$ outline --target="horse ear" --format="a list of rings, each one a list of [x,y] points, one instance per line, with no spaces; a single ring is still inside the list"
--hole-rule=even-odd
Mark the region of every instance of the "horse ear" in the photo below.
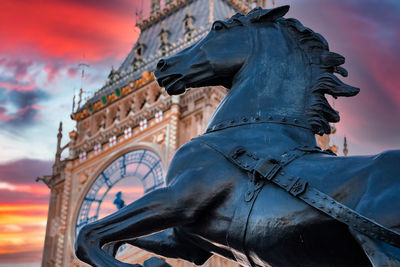
[[[259,7],[256,8],[249,12],[248,17],[251,22],[255,22],[270,21],[270,22],[274,21],[279,18],[283,17],[289,10],[290,6],[289,5],[286,5],[278,7],[271,9],[263,9]]]

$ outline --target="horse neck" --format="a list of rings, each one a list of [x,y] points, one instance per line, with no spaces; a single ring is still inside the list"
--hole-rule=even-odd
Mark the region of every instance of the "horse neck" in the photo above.
[[[312,76],[308,66],[304,61],[304,56],[293,46],[287,45],[287,47],[278,51],[271,56],[264,52],[266,48],[260,48],[263,52],[257,53],[258,48],[254,49],[256,51],[235,77],[231,88],[216,110],[209,124],[208,129],[225,121],[238,121],[244,118],[253,118],[258,116],[264,118],[269,117],[276,118],[295,119],[301,121],[306,121],[305,113],[306,89]],[[299,145],[315,145],[315,139],[313,133],[309,130],[301,129],[297,127],[289,125],[283,126],[279,125],[265,128],[264,130],[271,137],[276,136],[277,141],[281,142],[286,139],[286,141],[294,146]],[[283,44],[275,44],[276,47]]]

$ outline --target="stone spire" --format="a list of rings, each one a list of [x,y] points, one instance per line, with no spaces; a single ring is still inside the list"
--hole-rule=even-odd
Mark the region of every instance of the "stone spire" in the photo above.
[[[348,147],[346,135],[344,138],[343,151],[344,156],[347,156],[348,154],[348,150],[347,146]]]
[[[175,4],[176,0],[166,0],[165,3],[165,7],[167,8],[171,5]]]
[[[150,16],[156,15],[155,14],[160,12],[160,0],[151,0],[150,12]]]
[[[57,145],[55,159],[55,164],[59,164],[61,157],[62,149],[61,145],[62,135],[62,122],[60,122],[57,136]]]
[[[162,56],[166,56],[167,53],[172,44],[169,40],[170,31],[164,22],[162,22],[161,27],[161,29],[159,35],[159,48],[161,52]]]
[[[183,30],[185,41],[189,42],[192,38],[192,36],[195,30],[195,28],[193,24],[195,19],[189,7],[187,7],[186,10],[186,14],[183,20]]]

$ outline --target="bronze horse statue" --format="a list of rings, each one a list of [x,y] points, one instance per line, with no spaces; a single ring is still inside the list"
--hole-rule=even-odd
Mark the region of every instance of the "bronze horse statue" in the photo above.
[[[209,34],[192,46],[169,58],[159,61],[155,74],[158,82],[170,95],[183,94],[189,88],[224,85],[229,91],[215,112],[205,133],[187,143],[176,152],[167,174],[167,186],[149,193],[116,213],[85,226],[80,232],[75,245],[77,258],[94,266],[140,266],[119,262],[112,256],[121,244],[128,243],[163,256],[183,259],[201,265],[214,253],[247,266],[400,266],[400,150],[389,151],[373,156],[338,157],[329,151],[321,151],[316,145],[314,134],[330,133],[330,122],[339,122],[339,114],[329,104],[324,95],[354,97],[360,90],[341,82],[334,73],[347,77],[347,72],[342,66],[345,57],[329,51],[327,40],[303,25],[298,20],[282,18],[290,7],[283,6],[272,9],[257,8],[245,15],[237,14],[225,21],[215,21]]]

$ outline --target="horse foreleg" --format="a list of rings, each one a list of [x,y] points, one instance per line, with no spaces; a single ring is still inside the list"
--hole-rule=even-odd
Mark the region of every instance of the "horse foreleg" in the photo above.
[[[189,223],[193,221],[192,210],[193,206],[189,208],[186,206],[188,203],[177,198],[175,193],[171,189],[167,187],[152,192],[115,213],[109,216],[87,225],[80,230],[77,240],[75,244],[76,256],[83,261],[94,266],[132,266],[120,262],[109,255],[101,248],[104,244],[115,241],[135,238],[180,225]],[[191,202],[189,205],[195,204]]]
[[[400,249],[392,246],[382,241],[377,240],[360,233],[357,231],[350,228],[350,231],[365,253],[374,267],[381,267],[400,266]]]
[[[175,229],[171,228],[164,231],[151,235],[131,240],[126,240],[124,243],[130,244],[150,252],[170,258],[179,258],[193,263],[197,265],[201,265],[213,255],[210,252],[206,251],[187,240],[183,238],[177,233]],[[115,253],[118,248],[114,247]]]

